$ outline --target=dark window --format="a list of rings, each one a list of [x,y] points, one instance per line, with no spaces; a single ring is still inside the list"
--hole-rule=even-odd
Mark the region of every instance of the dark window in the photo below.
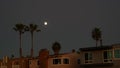
[[[65,58],[64,60],[63,58],[63,63],[65,64],[69,64],[69,59]]]
[[[88,60],[88,53],[85,53],[85,60]]]
[[[79,60],[78,58],[77,63],[80,64],[80,59]]]
[[[17,61],[13,64],[18,65],[19,65],[19,62]]]
[[[104,62],[111,62],[112,60],[112,51],[104,51],[103,55],[104,57]]]
[[[31,61],[29,61],[29,64],[31,64]]]
[[[37,64],[38,65],[40,65],[40,61],[38,59]]]
[[[92,63],[92,53],[90,52],[86,53],[85,54],[85,63]]]
[[[116,49],[115,48],[114,53],[115,58],[120,58],[120,49]]]
[[[53,59],[53,64],[61,64],[61,59]]]

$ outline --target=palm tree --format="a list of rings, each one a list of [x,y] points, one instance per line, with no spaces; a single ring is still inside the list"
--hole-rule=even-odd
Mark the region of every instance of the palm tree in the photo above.
[[[29,24],[29,26],[26,26],[25,32],[26,31],[30,31],[31,35],[31,57],[33,57],[33,37],[35,30],[37,32],[42,31],[38,29],[38,25],[34,24]]]
[[[21,24],[16,24],[15,27],[13,27],[14,30],[19,32],[19,36],[20,44],[19,53],[20,51],[20,57],[22,57],[22,49],[21,45],[22,47],[21,42],[21,36],[24,32],[25,25],[24,25],[20,23]]]
[[[92,32],[92,37],[95,41],[96,39],[96,46],[98,46],[98,41],[102,41],[101,36],[101,32],[99,28],[94,28]],[[102,44],[101,43],[101,45],[102,45]]]
[[[59,42],[54,42],[52,46],[52,50],[53,50],[55,55],[58,55],[61,48],[61,46]]]

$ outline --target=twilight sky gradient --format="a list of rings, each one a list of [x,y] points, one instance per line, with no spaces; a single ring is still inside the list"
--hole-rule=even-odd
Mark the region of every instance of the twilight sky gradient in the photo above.
[[[91,32],[94,27],[98,27],[101,28],[103,36],[103,43],[104,45],[108,45],[116,43],[120,43],[120,0],[0,0],[0,58],[7,55],[7,56],[11,56],[11,54],[14,54],[16,58],[17,57],[19,56],[19,36],[17,32],[16,32],[12,29],[16,23],[22,22],[22,23],[27,25],[32,22],[39,25],[39,26],[42,31],[43,32],[35,33],[34,38],[34,53],[36,57],[38,55],[38,51],[43,48],[46,48],[50,50],[50,52],[52,52],[51,47],[53,42],[57,41],[60,42],[62,47],[61,52],[69,52],[73,49],[75,49],[77,50],[82,47],[90,47],[95,46],[95,42],[92,38],[91,36]],[[22,35],[22,42],[23,54],[24,56],[29,55],[30,55],[31,41],[30,33],[28,32]],[[48,25],[46,26],[42,25],[44,21],[48,21]]]

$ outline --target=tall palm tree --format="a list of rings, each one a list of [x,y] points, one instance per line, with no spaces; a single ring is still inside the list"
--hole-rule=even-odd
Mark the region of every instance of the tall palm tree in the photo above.
[[[61,46],[59,42],[54,42],[52,46],[52,50],[53,50],[55,55],[58,55],[61,48]]]
[[[98,46],[98,41],[102,41],[101,36],[101,30],[98,28],[94,28],[92,32],[92,37],[95,41],[96,39],[96,46]]]
[[[21,36],[24,32],[25,25],[24,25],[20,23],[21,24],[14,24],[16,25],[12,28],[16,31],[19,32],[19,36],[20,44],[19,53],[20,51],[20,57],[22,57],[22,49],[21,40]]]
[[[42,31],[38,29],[38,25],[34,24],[29,24],[29,26],[26,26],[25,32],[26,31],[30,31],[31,35],[31,57],[33,57],[33,41],[34,43],[33,38],[34,32],[37,32]]]

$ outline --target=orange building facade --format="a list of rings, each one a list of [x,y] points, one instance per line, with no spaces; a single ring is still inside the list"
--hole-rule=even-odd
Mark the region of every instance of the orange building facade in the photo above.
[[[31,58],[26,57],[18,58],[10,58],[6,56],[2,59],[0,61],[0,68],[116,68],[120,67],[120,44],[113,44],[115,45],[104,46],[92,47],[80,48],[80,52],[79,53],[74,51],[68,53],[64,53],[56,55],[49,55],[49,50],[45,49],[41,49],[39,53],[39,55],[40,56]]]

